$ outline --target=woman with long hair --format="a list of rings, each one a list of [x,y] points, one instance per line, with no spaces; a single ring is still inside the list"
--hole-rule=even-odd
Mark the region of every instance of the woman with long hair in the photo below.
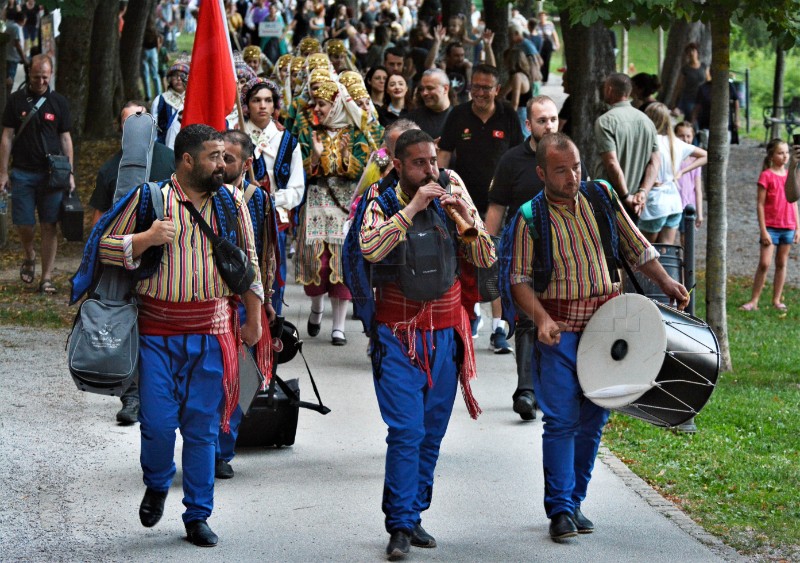
[[[527,117],[526,109],[527,103],[533,96],[533,90],[530,78],[530,65],[528,58],[522,50],[517,48],[509,48],[503,54],[504,65],[508,73],[508,78],[505,84],[500,88],[499,97],[508,101],[517,113],[520,121],[523,137],[527,137],[529,133],[525,124]]]
[[[410,93],[406,80],[402,75],[392,75],[387,79],[384,101],[384,105],[379,108],[379,119],[381,124],[385,127],[401,117],[405,117],[412,108]]]
[[[370,68],[365,77],[365,85],[370,95],[372,101],[376,108],[378,108],[382,106],[384,102],[384,97],[386,86],[386,82],[388,78],[388,71],[383,65],[378,65]]]
[[[688,144],[675,137],[672,127],[669,108],[661,103],[653,103],[648,106],[645,113],[654,124],[658,134],[658,142],[661,164],[656,182],[647,194],[646,203],[639,220],[639,229],[650,242],[673,244],[682,216],[682,201],[676,180],[684,174],[707,163],[707,152],[703,149]],[[682,164],[690,156],[696,159],[681,169]]]
[[[349,213],[349,205],[370,151],[367,140],[356,124],[360,121],[362,112],[351,99],[343,85],[333,81],[322,81],[312,92],[314,126],[300,132],[299,138],[307,179],[306,198],[299,215],[297,254],[295,260],[297,282],[303,285],[306,294],[311,300],[307,329],[309,336],[316,337],[320,331],[326,293],[330,298],[333,317],[331,343],[339,347],[348,343],[344,331],[350,293],[344,284],[342,250],[345,234],[345,226]]]

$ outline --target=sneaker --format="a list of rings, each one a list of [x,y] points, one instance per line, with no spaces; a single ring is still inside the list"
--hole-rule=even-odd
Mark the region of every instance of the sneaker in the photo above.
[[[506,336],[504,329],[502,327],[498,326],[490,337],[490,344],[489,348],[496,354],[507,354],[511,353],[513,349],[508,342]]]
[[[478,332],[483,326],[483,319],[482,315],[477,317],[470,322],[471,326],[472,334],[472,338],[474,339],[478,338]]]

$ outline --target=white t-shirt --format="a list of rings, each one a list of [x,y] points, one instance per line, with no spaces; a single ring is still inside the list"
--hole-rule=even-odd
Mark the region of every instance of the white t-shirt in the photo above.
[[[675,178],[675,173],[679,171],[682,162],[695,150],[693,146],[673,137],[673,146],[672,157],[670,150],[669,137],[665,135],[658,135],[657,140],[661,162],[656,183],[648,194],[646,204],[641,216],[641,220],[651,220],[682,212],[682,203],[679,190]]]

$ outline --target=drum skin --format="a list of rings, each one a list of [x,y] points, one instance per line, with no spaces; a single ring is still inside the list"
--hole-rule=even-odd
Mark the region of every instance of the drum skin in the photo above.
[[[600,406],[636,417],[658,426],[677,426],[695,416],[709,400],[719,375],[719,346],[713,331],[702,320],[640,295],[626,294],[608,301],[596,311],[583,333],[578,349],[577,366],[578,379],[586,396]]]

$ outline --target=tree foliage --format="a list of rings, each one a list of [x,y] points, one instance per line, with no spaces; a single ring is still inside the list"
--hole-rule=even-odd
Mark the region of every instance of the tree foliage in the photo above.
[[[629,28],[632,19],[650,24],[654,29],[658,27],[668,27],[673,18],[680,18],[708,23],[719,17],[720,10],[730,13],[733,18],[741,21],[754,18],[764,22],[769,33],[786,50],[797,44],[800,37],[800,0],[772,0],[768,3],[761,0],[626,0],[558,0],[559,6],[570,13],[572,24],[579,23],[587,27],[598,21],[608,24],[619,23]]]

